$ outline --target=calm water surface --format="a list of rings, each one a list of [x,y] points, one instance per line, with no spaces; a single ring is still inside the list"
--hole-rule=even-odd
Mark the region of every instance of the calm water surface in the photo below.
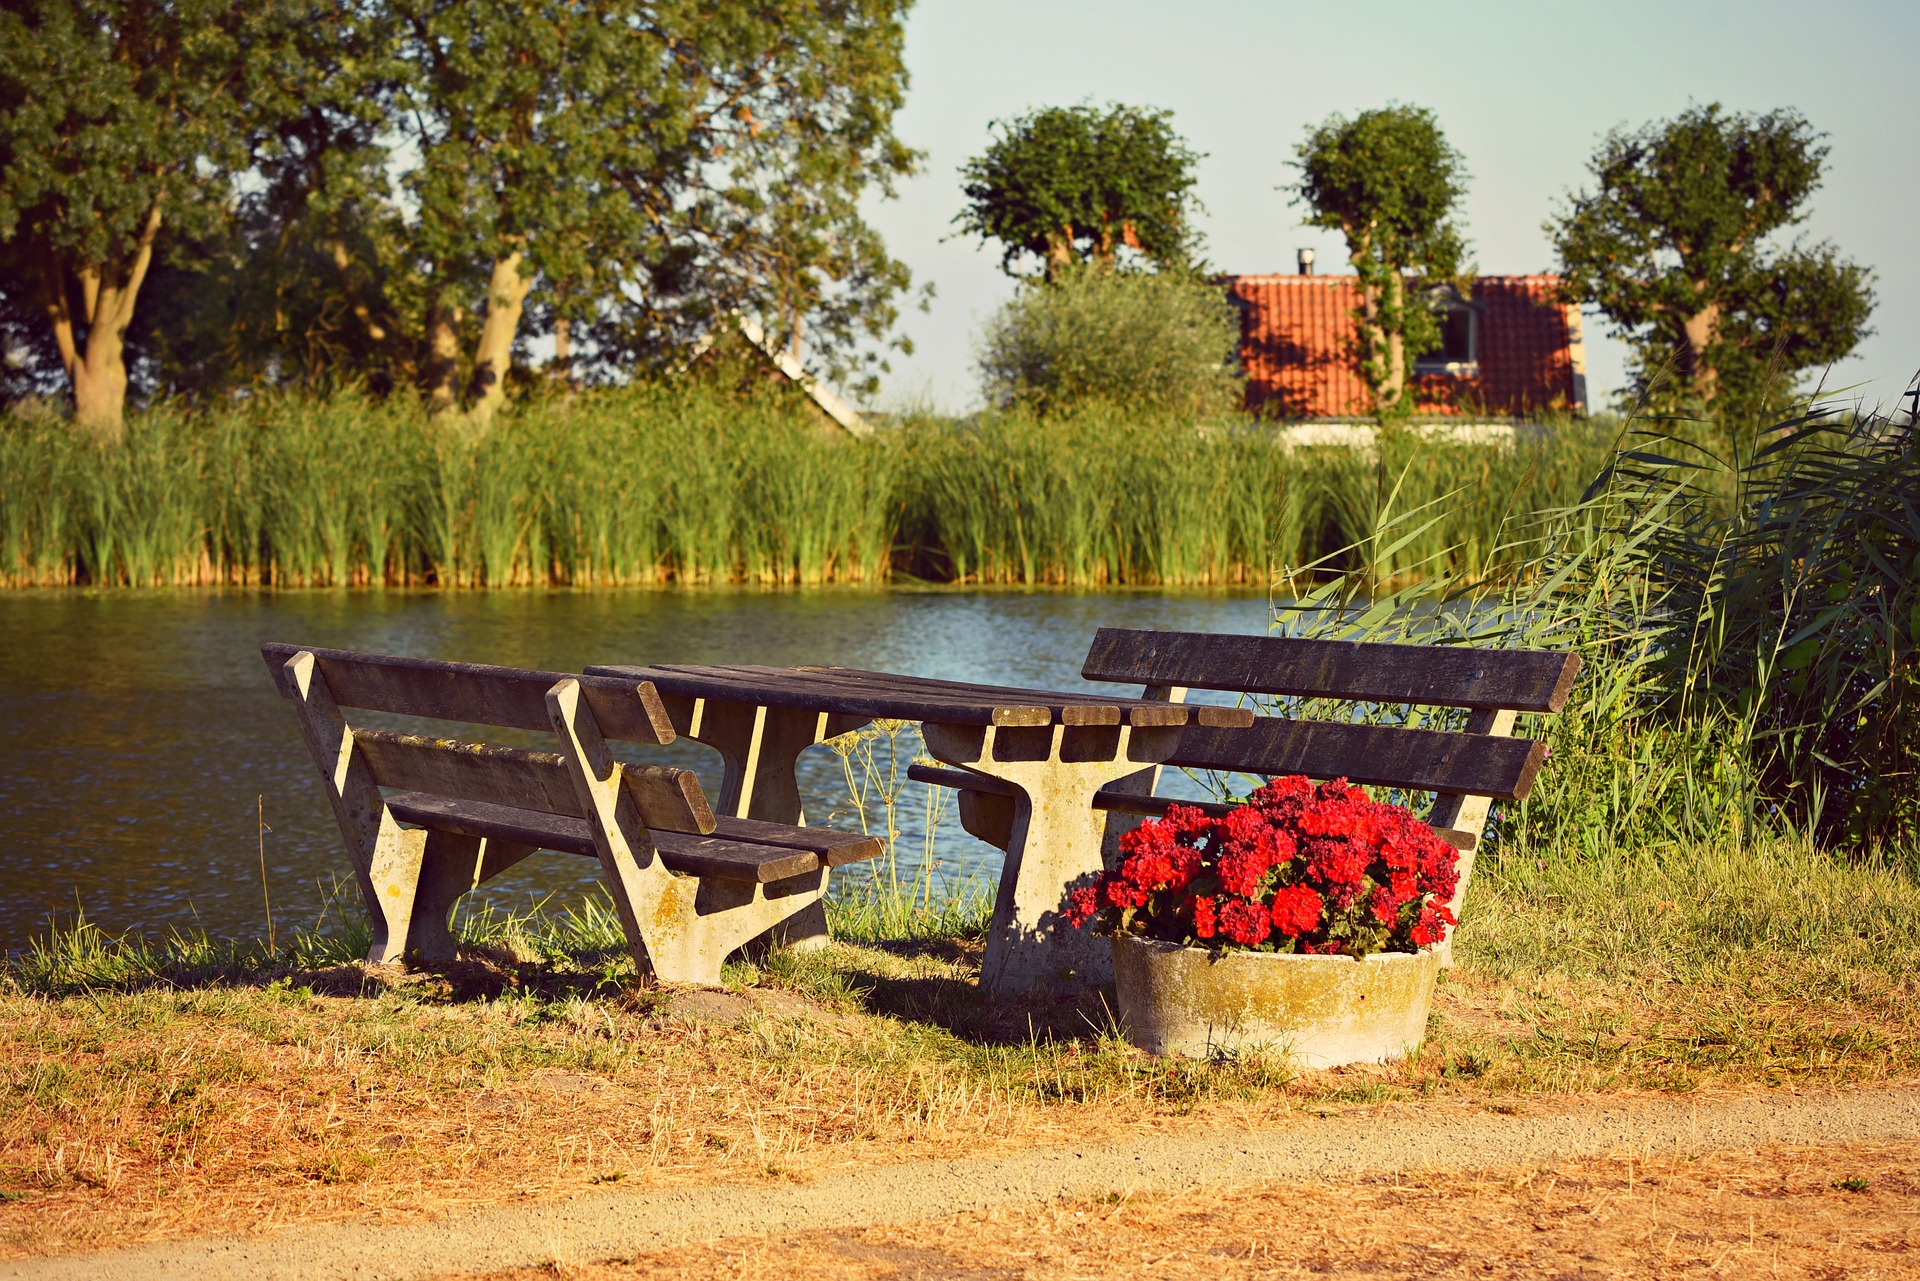
[[[7,857],[0,861],[0,947],[12,951],[78,911],[105,928],[161,934],[173,926],[232,936],[265,933],[255,805],[265,807],[267,884],[279,927],[316,924],[347,867],[339,836],[290,707],[275,694],[256,647],[269,640],[569,671],[596,662],[822,663],[1002,684],[1072,689],[1093,630],[1107,624],[1218,631],[1264,632],[1269,610],[1265,597],[1142,593],[1103,594],[824,590],[781,594],[742,592],[233,593],[8,593],[0,596],[0,816],[8,826]],[[500,906],[565,905],[589,891],[598,865],[568,855],[530,858],[481,892]],[[855,826],[835,755],[816,747],[801,762],[809,820]],[[945,879],[998,875],[999,852],[969,838],[951,817],[936,830],[936,865]],[[688,742],[650,758],[695,767],[717,789],[717,756]],[[912,872],[920,846],[910,814],[901,872]]]

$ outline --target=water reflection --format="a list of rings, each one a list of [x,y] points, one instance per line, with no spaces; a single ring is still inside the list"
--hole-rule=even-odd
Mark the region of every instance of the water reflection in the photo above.
[[[568,671],[595,662],[828,663],[995,683],[1075,689],[1087,642],[1100,624],[1253,632],[1265,630],[1265,597],[1132,592],[1113,594],[823,590],[778,594],[750,592],[224,593],[7,593],[0,600],[0,811],[8,824],[9,856],[0,863],[0,946],[10,950],[77,910],[111,930],[199,925],[216,934],[263,933],[255,805],[265,806],[268,879],[280,925],[313,924],[346,863],[292,712],[274,693],[256,647],[266,639]],[[531,860],[487,887],[495,901],[516,905],[551,894],[558,905],[586,892],[597,869],[589,861],[554,854]],[[810,815],[848,824],[839,759],[819,747],[803,758],[802,783]],[[942,873],[997,875],[999,855],[946,822],[935,846]],[[718,786],[717,758],[695,743],[667,749],[673,762],[699,769],[710,788]],[[916,813],[907,813],[903,857],[917,856]]]

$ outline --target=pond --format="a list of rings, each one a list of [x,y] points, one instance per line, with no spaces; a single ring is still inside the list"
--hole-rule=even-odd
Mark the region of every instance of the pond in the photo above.
[[[279,930],[313,926],[350,885],[339,836],[290,708],[276,695],[256,647],[269,640],[569,671],[594,662],[824,663],[990,683],[1072,689],[1091,634],[1101,625],[1264,632],[1270,605],[1262,594],[823,590],[780,593],[741,591],[170,593],[17,592],[0,595],[0,813],[8,822],[8,856],[0,864],[0,948],[12,951],[79,913],[111,932],[203,929],[216,937],[265,934],[260,842],[265,839],[266,885]],[[482,891],[499,907],[564,906],[592,890],[597,864],[551,854],[526,861]],[[819,746],[803,757],[801,779],[810,821],[858,827],[838,756]],[[944,885],[998,876],[1000,853],[966,835],[951,815],[934,830],[932,870]],[[898,855],[903,878],[921,869],[920,784],[912,784]],[[649,757],[694,768],[717,791],[717,756],[688,742]]]

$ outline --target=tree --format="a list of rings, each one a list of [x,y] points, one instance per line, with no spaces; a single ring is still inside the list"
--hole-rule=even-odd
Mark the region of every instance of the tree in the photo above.
[[[1788,374],[1843,358],[1865,336],[1873,302],[1868,270],[1843,260],[1829,243],[1770,248],[1769,238],[1806,220],[1806,201],[1819,186],[1828,150],[1800,113],[1786,108],[1759,115],[1726,112],[1714,104],[1689,109],[1673,120],[1610,133],[1590,163],[1597,190],[1573,195],[1568,209],[1545,225],[1559,252],[1569,300],[1597,305],[1635,350],[1643,382],[1672,357],[1682,395],[1706,406],[1743,414],[1757,410],[1772,368]]]
[[[1465,241],[1454,215],[1466,181],[1462,156],[1446,141],[1430,109],[1391,105],[1363,112],[1350,121],[1337,113],[1312,130],[1296,151],[1301,178],[1290,190],[1311,211],[1303,224],[1339,230],[1345,238],[1363,299],[1356,315],[1360,333],[1359,371],[1374,396],[1376,413],[1384,419],[1403,416],[1413,408],[1407,389],[1408,350],[1417,354],[1435,347],[1443,334],[1431,291],[1464,275]]]
[[[1038,258],[1048,281],[1076,259],[1111,268],[1124,247],[1159,267],[1189,267],[1197,241],[1190,222],[1199,205],[1193,196],[1195,154],[1171,128],[1171,112],[1113,104],[1103,114],[1088,106],[1040,109],[1010,122],[993,122],[1000,136],[961,169],[969,205],[956,219],[962,230],[1003,244],[1002,268],[1010,274],[1023,254]]]
[[[1237,363],[1239,314],[1216,285],[1184,273],[1112,272],[1082,263],[1061,270],[1050,284],[1029,280],[988,325],[978,358],[989,400],[1003,406],[1023,406],[1044,414],[1093,399],[1202,417],[1230,412],[1239,402],[1244,384]]]
[[[535,320],[568,338],[570,363],[622,365],[683,346],[736,311],[756,316],[777,339],[796,345],[804,327],[844,365],[858,342],[882,334],[895,317],[889,303],[908,278],[858,213],[861,194],[911,171],[916,156],[891,134],[891,117],[904,98],[902,0],[781,0],[777,3],[596,0],[532,9],[511,0],[391,0],[405,73],[390,89],[391,142],[413,217],[360,204],[361,235],[334,234],[331,244],[349,246],[339,277],[364,325],[409,334],[415,376],[435,409],[460,409],[482,429],[503,400],[532,289],[546,290]]]
[[[20,0],[0,12],[0,330],[30,351],[51,349],[72,399],[75,427],[103,441],[120,438],[127,392],[126,333],[165,230],[190,237],[218,226],[233,175],[247,168],[264,134],[316,85],[295,39],[326,19],[295,0]]]

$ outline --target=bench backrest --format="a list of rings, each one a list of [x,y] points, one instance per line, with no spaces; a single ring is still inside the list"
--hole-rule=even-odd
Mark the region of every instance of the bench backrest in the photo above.
[[[349,770],[377,788],[421,793],[576,818],[590,817],[563,756],[557,753],[348,726],[338,712],[343,707],[440,720],[555,733],[546,695],[563,681],[575,681],[602,737],[655,745],[670,743],[676,737],[658,693],[650,682],[267,643],[261,653],[283,696],[303,705],[303,728],[324,774],[346,739],[352,748]],[[645,765],[620,765],[621,781],[650,829],[706,834],[714,830],[716,820],[692,771]],[[295,660],[311,661],[310,689],[301,690]]]
[[[1523,799],[1545,757],[1545,743],[1509,737],[1515,713],[1561,711],[1582,665],[1577,654],[1105,628],[1097,633],[1081,674],[1089,680],[1140,683],[1153,696],[1180,699],[1192,688],[1471,710],[1465,732],[1263,717],[1247,728],[1186,727],[1169,765],[1273,775],[1296,773],[1457,796]]]

